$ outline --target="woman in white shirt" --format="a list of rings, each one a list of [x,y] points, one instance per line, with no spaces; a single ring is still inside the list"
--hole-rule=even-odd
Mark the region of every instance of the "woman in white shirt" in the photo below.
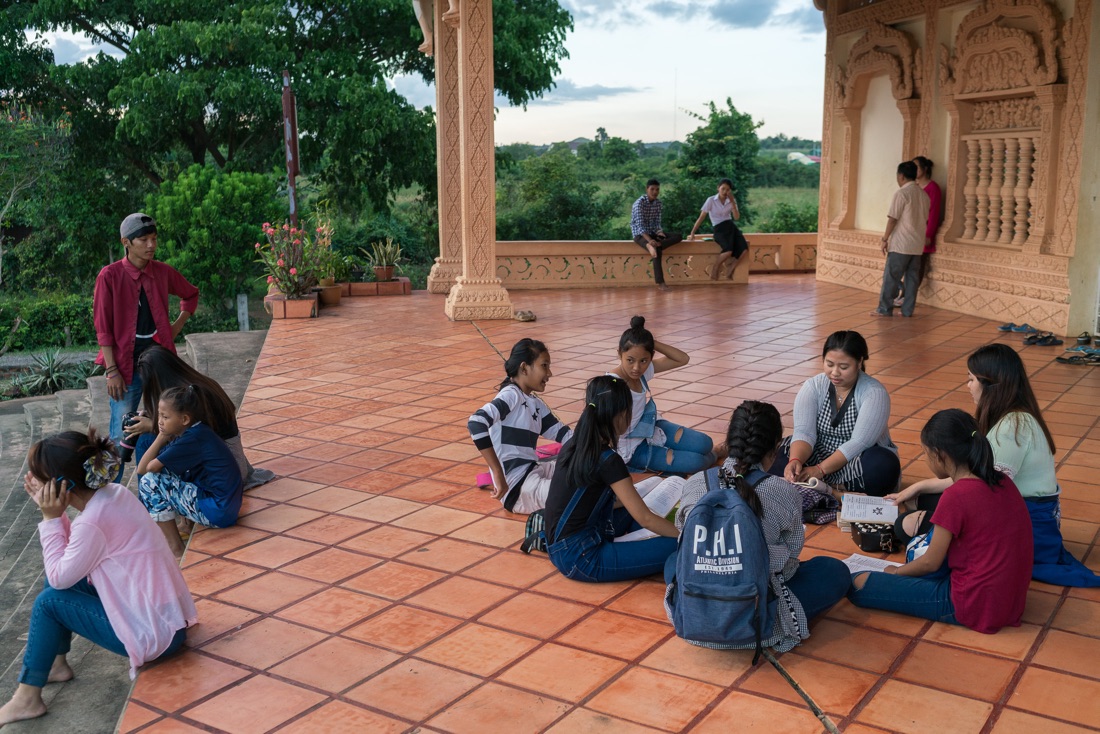
[[[695,234],[705,217],[709,215],[713,230],[714,241],[720,246],[721,251],[711,273],[711,279],[716,281],[727,260],[734,259],[726,278],[732,279],[736,270],[748,248],[748,244],[741,230],[734,223],[740,219],[740,213],[736,200],[732,194],[732,181],[724,177],[719,183],[717,193],[706,200],[688,238],[694,240]]]

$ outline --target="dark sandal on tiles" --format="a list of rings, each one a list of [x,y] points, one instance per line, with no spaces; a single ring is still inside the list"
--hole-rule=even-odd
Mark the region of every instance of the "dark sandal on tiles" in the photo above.
[[[1100,355],[1076,355],[1069,357],[1056,357],[1056,362],[1064,364],[1079,365],[1100,365]]]
[[[1076,338],[1076,342],[1078,345],[1085,346],[1089,345],[1092,341],[1092,338],[1089,332],[1085,331]]]
[[[1047,333],[1033,343],[1037,346],[1058,346],[1064,344],[1063,340],[1056,337],[1053,334]]]
[[[1014,330],[1017,325],[1014,323],[1010,322],[997,327],[999,331],[1005,332],[1009,332]]]
[[[1053,336],[1052,332],[1037,332],[1025,337],[1021,342],[1025,345],[1036,345],[1043,339]]]

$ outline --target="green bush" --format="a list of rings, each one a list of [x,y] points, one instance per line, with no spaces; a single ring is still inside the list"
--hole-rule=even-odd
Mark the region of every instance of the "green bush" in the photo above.
[[[775,206],[771,217],[760,228],[760,232],[771,233],[808,233],[817,231],[818,217],[818,205],[811,205],[795,206],[789,203],[781,202]]]
[[[11,351],[20,351],[67,346],[95,345],[96,341],[93,323],[92,298],[90,294],[53,294],[42,297],[11,298],[0,301],[0,334],[5,339],[17,317],[21,318],[23,323],[12,338]]]

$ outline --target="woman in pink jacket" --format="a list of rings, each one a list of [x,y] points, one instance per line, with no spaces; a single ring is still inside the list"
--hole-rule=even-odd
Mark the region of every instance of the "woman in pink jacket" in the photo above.
[[[41,690],[46,683],[68,681],[75,675],[65,659],[74,633],[131,660],[131,679],[142,664],[174,652],[185,642],[186,628],[197,621],[196,608],[179,568],[162,534],[139,500],[124,486],[111,482],[121,464],[110,441],[97,437],[93,428],[88,434],[70,431],[47,437],[30,448],[24,488],[44,517],[38,527],[42,547],[46,584],[34,603],[18,687],[11,700],[0,709],[0,726],[47,713]],[[69,506],[80,512],[71,522],[65,513]]]

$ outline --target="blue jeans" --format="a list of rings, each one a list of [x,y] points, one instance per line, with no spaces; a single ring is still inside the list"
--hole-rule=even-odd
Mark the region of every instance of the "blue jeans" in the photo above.
[[[1034,559],[1032,578],[1049,584],[1076,587],[1100,587],[1100,577],[1079,561],[1065,548],[1060,530],[1060,501],[1056,497],[1038,499],[1024,498],[1030,516],[1033,531]]]
[[[70,650],[72,634],[75,633],[116,654],[127,657],[128,653],[113,629],[94,587],[85,579],[65,590],[54,589],[46,582],[33,607],[23,663],[19,679],[20,683],[40,688],[45,685],[55,657],[66,653]],[[186,640],[186,629],[179,629],[163,656],[175,652]]]
[[[895,612],[921,618],[952,624],[959,624],[955,616],[955,611],[950,595],[950,574],[946,564],[939,571],[920,577],[899,576],[880,572],[861,572],[868,575],[863,589],[857,589],[854,584],[848,592],[848,598],[856,606]]]
[[[851,585],[851,575],[846,565],[838,559],[826,556],[819,556],[801,562],[795,575],[786,582],[788,588],[801,604],[808,620],[812,619],[830,608],[846,595]]]
[[[593,518],[584,529],[557,541],[547,549],[553,564],[568,578],[579,581],[596,582],[630,580],[662,572],[666,559],[677,550],[677,538],[661,537],[638,541],[615,543],[602,535],[599,530],[607,518],[606,514],[601,518]],[[617,508],[610,512],[610,522],[616,537],[641,528],[625,508]]]
[[[715,459],[712,438],[693,429],[680,426],[664,419],[658,419],[654,425],[665,433],[666,439],[665,446],[652,446],[648,440],[639,445],[628,462],[628,468],[636,472],[647,471],[688,475],[701,471],[713,466]],[[667,459],[671,449],[672,460]],[[683,431],[677,441],[676,434]]]
[[[150,448],[157,435],[152,432],[140,434],[137,439],[134,445],[134,452],[133,459],[135,466],[139,465],[145,452]]]
[[[125,413],[136,411],[140,403],[143,387],[141,377],[135,372],[132,382],[127,387],[121,400],[110,399],[110,411],[109,438],[117,447],[123,436],[122,423]]]

